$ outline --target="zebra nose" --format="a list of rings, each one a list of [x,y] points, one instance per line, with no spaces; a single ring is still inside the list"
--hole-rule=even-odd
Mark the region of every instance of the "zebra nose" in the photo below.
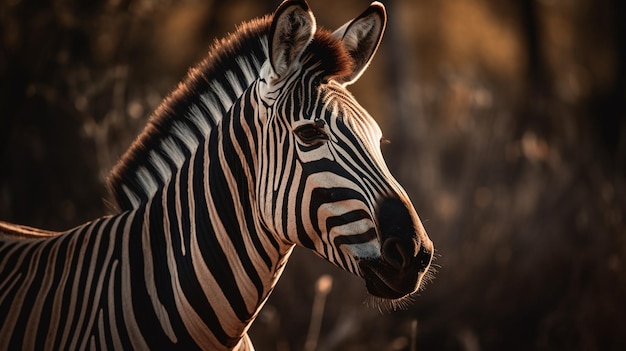
[[[400,271],[415,270],[419,272],[425,271],[430,264],[433,252],[431,243],[424,233],[420,231],[421,226],[416,215],[413,215],[409,208],[410,205],[405,204],[401,199],[392,197],[382,200],[379,205],[378,211],[378,215],[381,237],[381,254],[383,261],[396,271]]]

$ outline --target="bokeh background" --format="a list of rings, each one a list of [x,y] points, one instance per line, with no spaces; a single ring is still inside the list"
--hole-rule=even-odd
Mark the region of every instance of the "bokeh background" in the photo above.
[[[437,249],[436,276],[404,311],[383,311],[368,305],[363,281],[337,269],[304,250],[296,250],[281,281],[250,332],[258,350],[626,350],[626,39],[625,2],[618,0],[383,0],[390,14],[385,40],[368,72],[350,89],[381,125],[391,143],[382,149],[394,174],[407,189]],[[233,30],[241,22],[273,11],[279,1],[141,0],[1,0],[0,5],[0,219],[59,231],[112,211],[103,182],[109,170],[145,124],[152,111],[184,75],[188,68],[203,57],[213,39]],[[361,12],[370,2],[362,0],[309,0],[319,24],[334,29]]]

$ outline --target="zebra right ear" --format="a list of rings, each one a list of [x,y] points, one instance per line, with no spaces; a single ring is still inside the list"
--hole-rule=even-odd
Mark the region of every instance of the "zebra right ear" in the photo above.
[[[360,15],[333,32],[333,36],[342,41],[348,53],[352,57],[354,65],[352,72],[346,76],[336,79],[336,80],[344,85],[348,85],[354,83],[366,69],[375,54],[380,43],[386,26],[387,17],[385,8],[382,3],[375,1]]]
[[[283,77],[292,71],[307,46],[312,39],[316,30],[316,22],[305,0],[286,0],[279,6],[274,15],[270,31],[269,40],[269,58],[271,66],[278,79]]]

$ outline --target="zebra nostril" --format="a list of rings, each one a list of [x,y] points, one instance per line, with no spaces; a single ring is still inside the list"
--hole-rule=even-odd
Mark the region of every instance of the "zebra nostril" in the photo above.
[[[398,271],[404,270],[411,265],[416,251],[415,243],[411,240],[405,240],[393,237],[391,238],[387,238],[383,243],[381,252],[383,260],[393,268]]]

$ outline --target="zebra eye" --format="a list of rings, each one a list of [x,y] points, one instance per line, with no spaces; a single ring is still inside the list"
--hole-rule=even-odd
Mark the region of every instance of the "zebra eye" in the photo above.
[[[303,143],[309,144],[313,144],[324,140],[328,140],[329,138],[325,130],[321,127],[315,124],[308,124],[297,127],[294,132]]]

